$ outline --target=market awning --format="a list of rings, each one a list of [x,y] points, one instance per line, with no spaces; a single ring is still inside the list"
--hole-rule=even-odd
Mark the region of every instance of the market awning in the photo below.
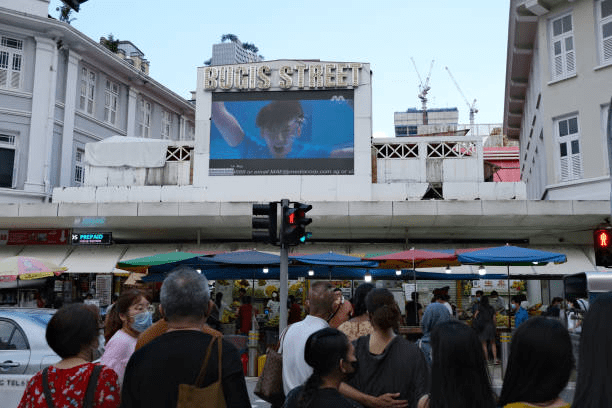
[[[86,247],[76,247],[68,257],[61,265],[68,268],[68,273],[74,274],[87,273],[111,273],[115,270],[115,266],[127,247],[121,245],[114,245],[110,246]]]
[[[25,246],[21,252],[19,252],[19,256],[33,257],[47,260],[55,264],[60,265],[67,259],[69,252],[74,248],[68,245],[56,246],[51,246],[42,245],[38,246]]]

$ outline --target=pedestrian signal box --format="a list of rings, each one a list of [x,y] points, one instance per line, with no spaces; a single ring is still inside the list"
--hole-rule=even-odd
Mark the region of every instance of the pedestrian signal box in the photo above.
[[[597,266],[612,267],[612,227],[608,226],[599,228],[594,231],[594,240],[595,262]]]

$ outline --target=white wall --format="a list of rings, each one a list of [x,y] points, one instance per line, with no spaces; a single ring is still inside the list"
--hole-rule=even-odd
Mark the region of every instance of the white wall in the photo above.
[[[41,17],[47,17],[49,9],[49,0],[0,0],[0,7],[38,16]]]

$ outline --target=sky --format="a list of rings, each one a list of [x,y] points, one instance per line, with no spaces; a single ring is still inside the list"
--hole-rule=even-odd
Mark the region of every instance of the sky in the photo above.
[[[502,124],[509,7],[509,0],[402,0],[381,0],[377,2],[358,0],[339,2],[317,0],[280,2],[185,0],[178,2],[164,2],[157,0],[87,0],[73,16],[72,26],[95,40],[111,34],[117,39],[130,41],[142,51],[150,62],[150,76],[182,97],[189,98],[196,87],[197,68],[212,56],[212,44],[220,42],[221,35],[229,33],[237,35],[241,41],[255,44],[266,60],[291,59],[318,59],[324,61],[369,63],[372,71],[372,99],[373,133],[374,137],[394,137],[393,114],[411,108],[422,108],[418,96],[420,82],[411,57],[425,82],[432,59],[434,63],[430,78],[429,108],[458,107],[460,124],[469,123],[469,109],[467,103],[477,98],[475,123],[484,124]],[[60,0],[51,0],[48,14],[57,18]],[[445,68],[451,71],[465,97],[461,95]]]

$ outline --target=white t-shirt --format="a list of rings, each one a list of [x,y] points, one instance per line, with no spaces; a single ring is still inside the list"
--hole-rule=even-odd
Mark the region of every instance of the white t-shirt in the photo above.
[[[299,322],[292,324],[286,332],[281,348],[283,362],[282,371],[283,383],[285,395],[287,395],[292,389],[305,383],[312,373],[314,369],[305,362],[304,355],[305,345],[309,336],[313,333],[329,326],[327,322],[321,318],[308,315],[305,319]]]
[[[268,301],[267,306],[267,307],[270,311],[269,319],[270,318],[271,319],[279,315],[280,313],[280,302],[272,299]]]

